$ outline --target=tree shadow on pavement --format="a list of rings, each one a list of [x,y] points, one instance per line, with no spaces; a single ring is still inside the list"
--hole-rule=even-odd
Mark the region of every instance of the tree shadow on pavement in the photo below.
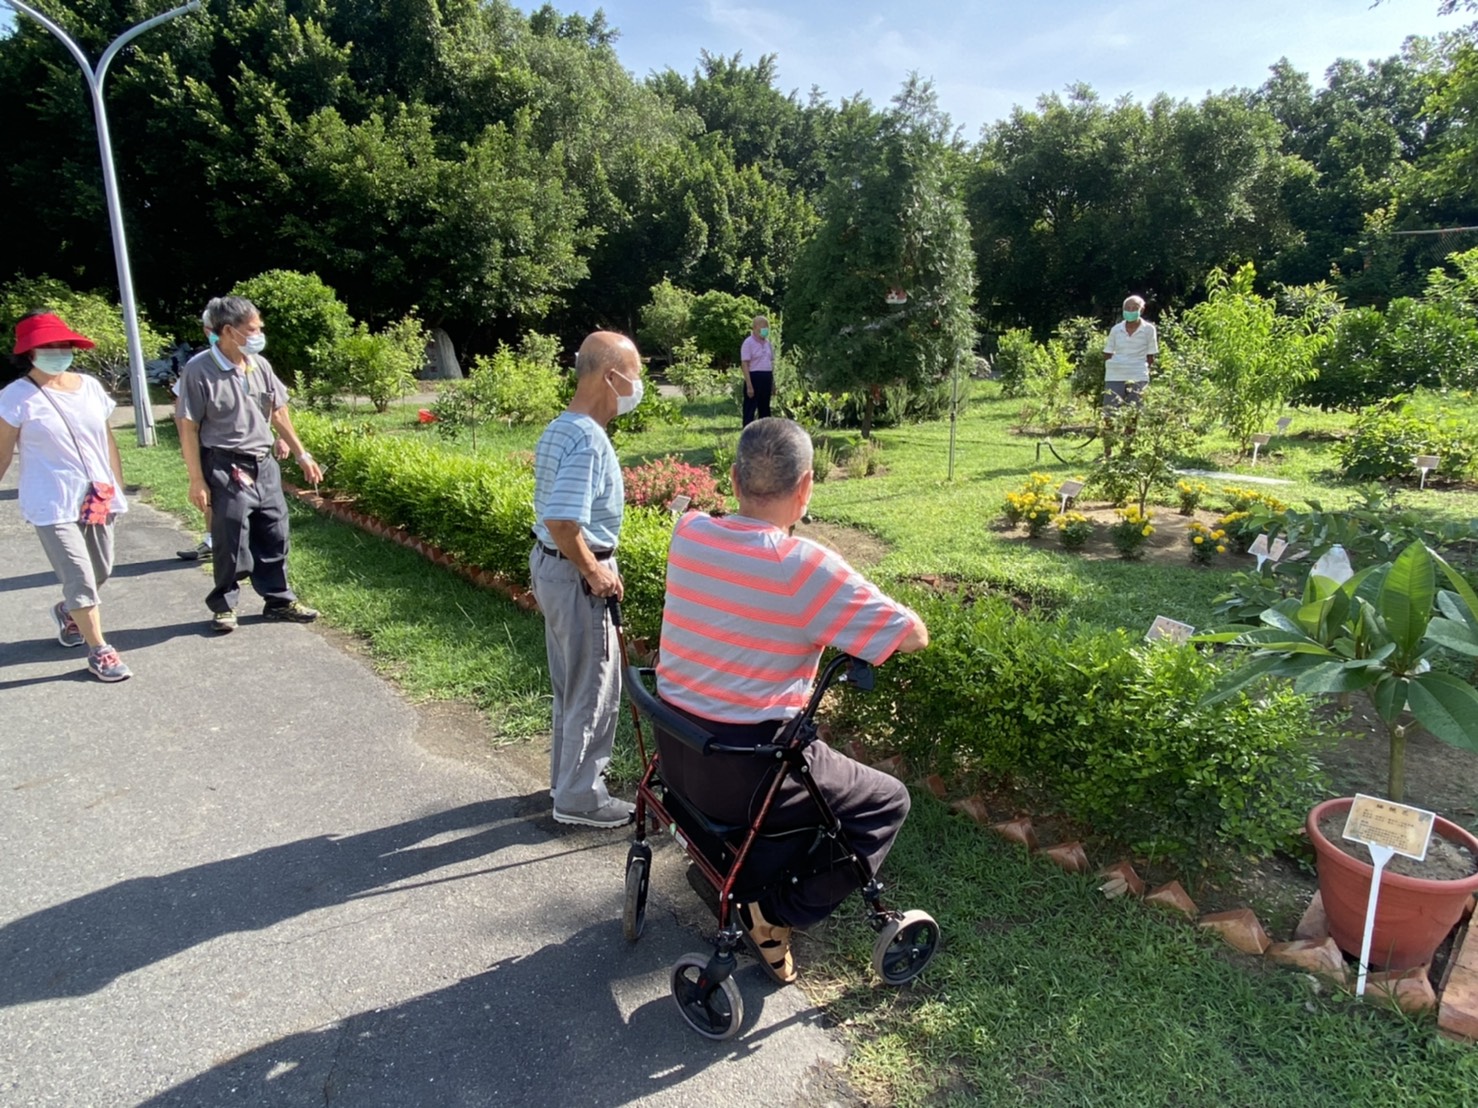
[[[705,1040],[686,1028],[667,990],[667,967],[653,967],[652,951],[624,941],[619,920],[590,925],[563,942],[495,963],[486,971],[394,1006],[363,1011],[322,1027],[281,1038],[225,1062],[143,1103],[154,1108],[231,1104],[476,1105],[578,1105],[598,1108],[627,1104],[681,1085],[712,1065],[753,1056],[768,1037],[794,1024],[819,1022],[821,1016],[811,1009],[759,1028],[765,999],[777,987],[757,984],[759,970],[743,982],[747,1013],[739,1037],[724,1043]],[[763,1103],[789,1103],[795,1092],[775,1086]],[[640,1002],[632,993],[647,994],[660,987],[661,996]]]
[[[547,795],[535,794],[474,803],[372,831],[339,837],[328,833],[158,876],[128,879],[0,926],[0,1007],[93,993],[124,975],[226,934],[263,929],[300,915],[380,891],[396,884],[514,846],[548,843],[549,833],[531,818],[547,814]],[[485,868],[443,879],[463,879],[492,871]]]

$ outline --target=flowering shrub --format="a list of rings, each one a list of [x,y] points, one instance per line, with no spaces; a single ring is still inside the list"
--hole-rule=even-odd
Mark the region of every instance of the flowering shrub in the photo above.
[[[1179,514],[1187,516],[1192,515],[1202,500],[1210,490],[1204,482],[1181,480],[1176,485],[1179,505]]]
[[[1238,553],[1245,554],[1261,529],[1259,518],[1256,513],[1244,510],[1230,512],[1222,516],[1217,523],[1217,528],[1224,532],[1228,544]]]
[[[715,476],[707,468],[691,465],[672,455],[637,466],[625,468],[623,472],[627,502],[635,505],[665,508],[674,497],[685,495],[690,498],[690,508],[703,511],[724,510],[726,500],[718,491]]]
[[[1119,520],[1110,525],[1109,531],[1112,542],[1122,557],[1131,561],[1141,556],[1143,543],[1152,535],[1154,529],[1150,515],[1141,513],[1137,507],[1132,505],[1119,511]]]
[[[1057,516],[1055,522],[1061,544],[1067,550],[1079,550],[1085,546],[1093,531],[1094,524],[1087,516],[1075,511],[1068,511]]]
[[[1224,486],[1222,490],[1230,502],[1229,511],[1235,513],[1249,513],[1260,506],[1265,507],[1269,512],[1278,513],[1287,510],[1287,504],[1273,496],[1259,489],[1233,486]]]
[[[1007,493],[1003,512],[1008,523],[1013,527],[1027,521],[1029,533],[1039,534],[1053,515],[1056,501],[1047,491],[1052,482],[1051,476],[1043,473],[1032,473],[1023,487],[1017,491]],[[1033,511],[1039,516],[1045,515],[1034,532],[1031,528]]]
[[[1203,565],[1210,564],[1217,555],[1223,555],[1228,551],[1226,530],[1219,528],[1212,529],[1196,520],[1189,525],[1189,537],[1193,561]]]

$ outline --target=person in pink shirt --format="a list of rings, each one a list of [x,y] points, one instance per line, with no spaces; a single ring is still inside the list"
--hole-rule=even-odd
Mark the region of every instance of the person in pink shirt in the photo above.
[[[745,387],[743,406],[743,425],[748,426],[757,418],[770,417],[774,374],[773,347],[769,339],[769,324],[766,316],[760,315],[753,318],[751,333],[742,343],[740,357]]]

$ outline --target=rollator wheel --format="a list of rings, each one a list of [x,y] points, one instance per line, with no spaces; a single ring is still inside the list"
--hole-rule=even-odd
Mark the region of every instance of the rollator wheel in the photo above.
[[[735,1036],[742,1025],[744,1013],[742,994],[732,977],[727,978],[704,1000],[697,982],[710,959],[705,954],[690,953],[679,959],[672,969],[671,978],[672,994],[684,1019],[693,1030],[710,1040],[723,1041]]]
[[[650,848],[643,843],[634,844],[629,851],[625,876],[625,897],[622,921],[625,938],[631,942],[637,941],[643,932],[649,883],[650,859]]]
[[[875,943],[872,962],[874,970],[887,985],[899,985],[909,982],[922,973],[937,951],[940,936],[936,921],[924,911],[912,910],[886,922]]]

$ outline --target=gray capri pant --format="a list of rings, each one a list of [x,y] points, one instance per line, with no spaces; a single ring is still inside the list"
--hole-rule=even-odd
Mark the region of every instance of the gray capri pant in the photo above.
[[[99,589],[111,576],[114,554],[113,523],[86,525],[76,521],[60,524],[36,527],[38,538],[62,586],[64,607],[69,611],[99,605]]]

